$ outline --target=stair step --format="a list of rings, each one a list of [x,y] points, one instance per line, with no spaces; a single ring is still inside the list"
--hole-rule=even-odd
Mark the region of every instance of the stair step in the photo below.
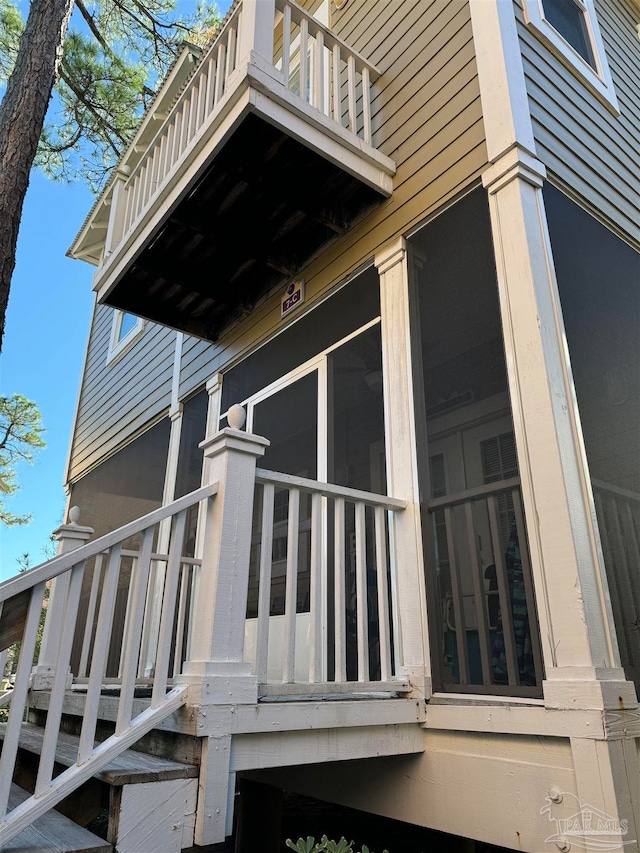
[[[2,853],[112,853],[112,845],[85,829],[79,826],[55,810],[51,810],[45,814],[3,846]],[[16,785],[12,783],[8,806],[13,809],[31,795]]]
[[[198,766],[185,764],[129,749],[119,755],[95,775],[96,779],[113,786],[191,778],[197,777],[199,770]],[[76,761],[79,738],[59,731],[56,749],[56,761],[65,766],[72,766]],[[44,732],[43,728],[30,724],[24,723],[21,728],[19,742],[20,747],[32,753],[40,755]],[[4,739],[6,724],[0,724],[0,739]]]

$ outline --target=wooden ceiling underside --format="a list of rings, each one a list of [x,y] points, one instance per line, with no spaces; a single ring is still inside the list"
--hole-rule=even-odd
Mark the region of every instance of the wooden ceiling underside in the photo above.
[[[183,198],[146,245],[106,299],[108,304],[215,342],[225,327],[250,311],[261,297],[296,274],[326,242],[344,233],[365,210],[384,199],[382,195],[254,114],[248,115],[187,195]]]

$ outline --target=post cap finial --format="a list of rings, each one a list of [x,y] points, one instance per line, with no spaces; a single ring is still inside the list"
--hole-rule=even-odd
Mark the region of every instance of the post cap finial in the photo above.
[[[78,506],[74,506],[69,509],[68,516],[68,523],[76,525],[78,524],[80,516],[80,509]]]
[[[243,407],[237,403],[228,408],[227,419],[229,426],[233,429],[239,430],[244,426],[246,419],[246,413]]]

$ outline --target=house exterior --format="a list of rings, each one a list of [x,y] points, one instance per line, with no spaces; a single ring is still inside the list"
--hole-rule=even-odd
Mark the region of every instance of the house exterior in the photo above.
[[[69,252],[95,265],[96,297],[66,476],[73,516],[59,531],[61,557],[1,587],[5,642],[28,638],[38,606],[39,585],[55,577],[38,667],[18,673],[12,706],[22,700],[39,722],[48,714],[41,762],[53,766],[59,720],[79,719],[80,747],[64,791],[71,790],[144,735],[143,749],[176,758],[186,737],[197,772],[178,789],[186,804],[172,849],[224,840],[232,831],[234,786],[245,778],[513,850],[637,850],[640,837],[639,684],[640,676],[640,101],[640,6],[633,0],[342,0],[237,0],[206,50],[185,47]],[[6,815],[7,838],[60,797],[45,768],[35,784],[36,798]],[[6,766],[19,749],[19,707],[5,734]],[[144,850],[145,827],[115,848]],[[93,735],[110,721],[112,738],[94,750]]]

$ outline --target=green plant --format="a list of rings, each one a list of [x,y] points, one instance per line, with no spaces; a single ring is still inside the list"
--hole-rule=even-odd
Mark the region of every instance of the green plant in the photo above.
[[[317,844],[314,838],[310,836],[306,839],[300,838],[295,843],[290,839],[286,839],[286,846],[298,853],[357,853],[353,849],[353,841],[349,842],[343,837],[337,842],[328,839],[324,834]],[[362,845],[360,853],[373,853],[366,845]],[[385,849],[382,853],[389,853]]]

